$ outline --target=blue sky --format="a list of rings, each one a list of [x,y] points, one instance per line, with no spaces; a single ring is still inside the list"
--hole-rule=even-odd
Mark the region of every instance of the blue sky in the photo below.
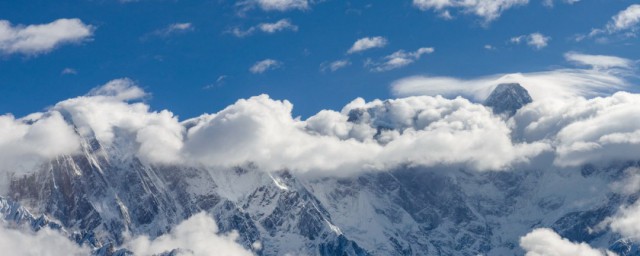
[[[631,61],[624,66],[630,83],[637,84],[635,65],[640,57],[637,12],[627,12],[626,22],[617,28],[614,18],[639,2],[628,0],[537,1],[517,0],[481,1],[476,5],[466,5],[457,0],[349,1],[264,0],[246,1],[170,1],[152,0],[124,1],[108,0],[46,1],[0,1],[0,20],[14,32],[36,25],[48,24],[60,19],[80,19],[70,27],[88,29],[72,34],[68,27],[58,28],[70,37],[62,41],[55,32],[48,38],[56,43],[21,48],[11,34],[0,33],[0,112],[21,116],[40,110],[62,100],[87,93],[92,88],[117,78],[129,77],[152,95],[147,100],[153,109],[169,109],[183,118],[217,111],[239,99],[265,93],[276,99],[289,99],[294,105],[294,114],[305,117],[324,109],[339,109],[356,97],[385,99],[396,97],[391,87],[395,81],[414,76],[470,79],[507,73],[548,71],[576,67],[567,58],[567,53],[615,56]],[[352,48],[359,39],[370,40],[371,47]],[[482,3],[498,5],[499,11],[483,12]],[[264,59],[272,65],[263,70],[250,68]],[[341,60],[348,65],[331,71],[330,64]],[[384,64],[394,52],[401,62]]]

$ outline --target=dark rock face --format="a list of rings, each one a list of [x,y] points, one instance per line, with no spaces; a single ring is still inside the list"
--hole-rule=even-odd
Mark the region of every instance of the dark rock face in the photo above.
[[[532,102],[532,99],[529,94],[527,90],[518,83],[507,83],[503,84],[500,84],[496,87],[485,101],[484,105],[492,108],[495,114],[505,114],[509,116],[514,115],[517,110],[521,108],[525,105]]]

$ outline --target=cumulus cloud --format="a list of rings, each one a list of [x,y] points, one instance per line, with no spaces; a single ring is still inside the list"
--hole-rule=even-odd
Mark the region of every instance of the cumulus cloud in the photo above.
[[[423,47],[411,52],[407,52],[404,50],[400,50],[393,53],[389,55],[384,57],[384,61],[380,62],[376,62],[370,61],[364,64],[367,66],[369,66],[371,71],[381,72],[395,69],[403,67],[408,65],[414,62],[419,59],[425,54],[430,54],[434,52],[434,48],[430,47]]]
[[[52,110],[65,114],[75,126],[76,133],[83,138],[95,138],[108,150],[112,149],[122,151],[124,157],[132,157],[136,156],[146,161],[162,163],[178,161],[184,129],[178,122],[177,118],[170,111],[151,112],[148,105],[140,102],[127,103],[127,101],[137,100],[146,95],[139,87],[135,86],[131,80],[125,79],[120,79],[109,82],[105,85],[91,91],[88,95],[63,101],[55,105]],[[135,148],[131,149],[126,145],[130,141],[136,141],[139,145]]]
[[[252,252],[244,248],[236,242],[238,235],[236,231],[229,234],[220,234],[215,221],[204,213],[200,213],[193,216],[174,227],[170,232],[154,239],[144,236],[137,237],[126,241],[123,245],[126,249],[131,250],[134,254],[143,256],[158,255],[165,252],[170,252],[175,250],[180,255],[191,255],[195,256],[202,255],[232,255],[237,256],[250,255],[254,255]]]
[[[525,256],[573,256],[577,255],[586,256],[611,256],[618,255],[610,251],[593,248],[589,245],[585,243],[581,243],[573,242],[565,238],[563,238],[558,234],[552,230],[547,228],[538,228],[520,238],[520,245],[526,252]]]
[[[256,74],[260,74],[266,72],[266,71],[279,68],[282,64],[281,62],[271,59],[264,59],[266,60],[259,61],[254,64],[249,70],[251,73]]]
[[[532,33],[528,35],[524,35],[513,37],[510,40],[511,43],[518,44],[525,42],[530,46],[533,48],[538,50],[543,48],[547,46],[549,41],[551,40],[551,38],[540,33],[535,32],[537,33]]]
[[[95,28],[90,25],[85,24],[79,19],[59,19],[50,23],[34,25],[12,25],[8,20],[0,20],[0,52],[7,54],[13,54],[17,53],[30,55],[44,53],[48,52],[61,45],[72,43],[79,43],[89,39],[92,35]]]
[[[421,10],[434,10],[440,13],[443,18],[451,18],[450,10],[460,10],[466,14],[473,14],[483,19],[486,24],[496,19],[505,11],[512,8],[528,4],[529,0],[478,0],[474,1],[462,0],[413,0],[413,5]]]
[[[363,171],[389,170],[401,166],[443,166],[482,171],[507,169],[531,163],[542,154],[553,156],[547,164],[561,167],[581,165],[593,161],[636,159],[634,152],[640,152],[640,123],[627,121],[640,119],[640,95],[620,92],[611,96],[588,99],[579,96],[589,94],[576,89],[566,89],[564,97],[541,97],[559,84],[544,84],[549,81],[591,81],[598,70],[583,70],[550,75],[528,75],[524,85],[534,94],[534,102],[521,109],[510,119],[494,115],[489,108],[460,97],[449,99],[439,96],[419,96],[367,102],[359,98],[348,104],[340,111],[323,110],[305,120],[292,116],[293,104],[285,100],[275,100],[266,95],[242,99],[218,112],[181,121],[169,111],[152,111],[143,101],[147,94],[127,78],[115,80],[93,90],[87,95],[63,101],[44,112],[18,119],[8,116],[0,117],[0,162],[6,171],[16,171],[6,166],[35,162],[24,160],[37,159],[41,162],[63,154],[75,154],[86,140],[96,139],[107,156],[116,157],[115,161],[125,161],[135,157],[149,164],[182,164],[215,168],[225,168],[252,163],[266,171],[287,169],[294,172],[324,175],[349,175]],[[462,91],[483,94],[472,90],[478,82],[445,81]],[[489,90],[500,81],[485,78],[479,85]],[[534,81],[545,86],[537,89],[526,81]]]
[[[543,143],[515,144],[511,142],[506,124],[496,117],[485,107],[462,99],[449,100],[439,97],[419,97],[366,103],[360,98],[347,105],[341,112],[323,111],[305,121],[295,119],[291,116],[292,104],[287,101],[274,101],[265,95],[239,101],[216,114],[200,117],[197,125],[189,129],[184,149],[189,157],[210,166],[225,163],[238,163],[253,162],[264,168],[274,170],[285,168],[300,171],[324,171],[328,173],[347,170],[355,171],[392,168],[401,164],[410,164],[431,166],[442,164],[464,165],[476,170],[501,169],[515,163],[521,163],[547,149]],[[455,143],[458,138],[465,143]],[[358,120],[348,120],[357,116]]]
[[[375,48],[381,48],[387,45],[388,41],[387,39],[381,36],[377,36],[375,37],[365,37],[357,40],[347,52],[349,54],[350,54],[367,50]]]
[[[450,97],[460,95],[478,101],[483,101],[498,83],[519,83],[528,90],[534,100],[538,100],[546,98],[565,98],[602,96],[632,86],[627,79],[629,72],[614,67],[609,63],[610,68],[606,68],[602,56],[594,55],[579,55],[569,54],[565,56],[569,62],[575,63],[579,59],[582,64],[588,64],[593,67],[599,67],[590,69],[568,68],[537,72],[490,75],[471,79],[462,79],[451,77],[439,77],[413,76],[394,81],[391,86],[394,94],[398,96],[423,95],[442,95]],[[603,58],[607,60],[618,57]]]
[[[17,119],[10,115],[0,115],[0,171],[5,173],[10,172],[19,174],[32,172],[41,164],[45,161],[49,160],[61,155],[76,153],[80,149],[80,144],[78,139],[75,135],[73,127],[66,123],[62,114],[56,111],[52,111],[45,113],[35,113],[23,118]]]
[[[558,166],[578,166],[588,163],[600,163],[617,160],[635,159],[640,148],[640,123],[624,121],[640,119],[640,95],[623,92],[619,92],[609,97],[599,97],[591,99],[578,98],[559,100],[555,99],[536,102],[526,106],[518,112],[514,118],[516,126],[515,132],[527,141],[535,141],[545,139],[553,139],[556,157],[553,163]]]
[[[289,30],[292,31],[297,31],[299,27],[295,25],[288,19],[281,19],[276,22],[272,23],[261,23],[257,25],[244,30],[240,28],[236,27],[229,31],[229,32],[237,37],[245,37],[251,35],[257,31],[261,31],[265,33],[272,34],[277,32]]]
[[[29,231],[24,231],[20,229],[12,229],[0,224],[0,251],[13,255],[36,255],[59,256],[73,255],[78,256],[90,255],[92,253],[88,248],[79,246],[57,231],[46,228],[41,229],[37,232]]]

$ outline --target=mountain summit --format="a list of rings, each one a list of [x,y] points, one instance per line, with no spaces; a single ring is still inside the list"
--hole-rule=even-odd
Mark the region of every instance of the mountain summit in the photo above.
[[[507,114],[508,116],[512,116],[519,109],[525,105],[532,102],[532,99],[529,94],[527,90],[518,83],[504,83],[498,85],[492,92],[486,100],[485,99],[484,105],[492,108],[495,114]]]

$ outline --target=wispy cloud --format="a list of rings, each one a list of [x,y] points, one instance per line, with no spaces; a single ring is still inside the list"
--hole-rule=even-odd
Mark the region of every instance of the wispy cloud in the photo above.
[[[282,19],[272,23],[261,23],[255,26],[250,27],[246,29],[242,29],[238,27],[233,28],[228,32],[238,37],[245,37],[254,34],[254,32],[259,31],[270,34],[276,33],[277,32],[289,30],[290,31],[298,31],[298,26],[294,25],[289,19]]]
[[[265,11],[278,11],[301,10],[306,10],[310,8],[310,2],[307,0],[247,0],[238,2],[237,5],[241,10],[242,13],[250,9],[257,7]]]
[[[151,37],[167,37],[192,31],[196,30],[192,23],[186,23],[175,23],[171,24],[166,27],[156,30],[145,35],[140,39],[144,40],[148,39]]]
[[[593,55],[579,54],[569,52],[565,56],[568,62],[595,67],[590,69],[582,68],[564,68],[546,71],[525,73],[497,74],[469,79],[462,79],[451,77],[440,77],[414,76],[403,78],[392,83],[392,92],[398,96],[423,95],[442,95],[454,97],[459,95],[480,101],[484,100],[495,86],[500,83],[517,82],[527,89],[534,99],[553,98],[588,97],[599,96],[631,86],[631,84],[627,79],[630,75],[627,70],[622,70],[618,67],[630,61],[618,57]]]
[[[337,60],[329,63],[322,63],[321,66],[321,71],[324,71],[329,70],[333,72],[348,66],[352,64],[351,63],[349,60],[345,59],[341,60]]]
[[[283,65],[282,64],[282,63],[278,61],[271,59],[264,59],[266,60],[259,61],[254,64],[249,70],[251,73],[256,74],[260,74],[266,72],[266,71],[276,69]]]
[[[578,41],[584,40],[586,38],[600,38],[600,41],[607,41],[606,35],[617,35],[624,38],[633,37],[637,35],[640,25],[640,4],[634,4],[623,10],[612,17],[610,21],[602,28],[594,28],[587,34],[578,34],[575,39]]]
[[[365,66],[369,67],[371,71],[379,72],[392,70],[406,66],[414,62],[419,59],[425,54],[429,54],[434,53],[435,49],[431,47],[423,47],[411,52],[407,52],[404,50],[400,50],[393,53],[387,56],[385,56],[381,62],[367,61],[365,64]]]

